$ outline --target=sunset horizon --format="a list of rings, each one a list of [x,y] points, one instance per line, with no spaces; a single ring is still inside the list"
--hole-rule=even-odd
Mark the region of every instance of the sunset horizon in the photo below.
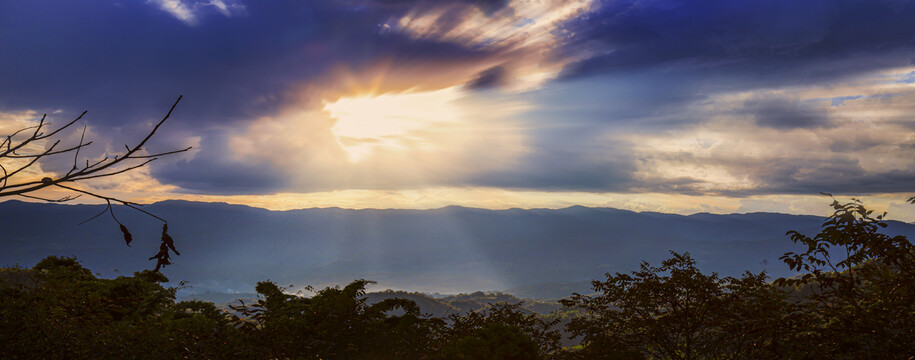
[[[572,2],[394,3],[355,1],[305,5],[161,0],[84,6],[66,2],[11,3],[4,6],[5,48],[15,55],[0,62],[0,131],[34,124],[46,112],[52,127],[89,110],[82,122],[94,144],[81,153],[95,159],[142,135],[179,94],[185,97],[149,147],[150,151],[191,146],[191,151],[157,161],[129,175],[129,181],[88,181],[82,185],[140,203],[174,199],[229,202],[277,210],[316,207],[425,209],[453,205],[484,208],[557,208],[578,205],[685,214],[769,211],[797,214],[829,214],[824,191],[842,199],[861,198],[896,219],[915,222],[915,211],[904,205],[915,179],[912,121],[904,114],[915,102],[908,45],[896,27],[870,25],[876,18],[852,16],[857,12],[897,11],[889,5],[819,4],[796,8],[797,14],[769,22],[753,3],[736,3],[728,11],[689,3],[576,1]],[[43,162],[31,177],[63,172],[66,163]],[[857,38],[838,31],[841,20],[859,27]],[[58,10],[35,17],[34,9],[53,3]],[[904,15],[887,12],[887,25]],[[63,141],[78,141],[76,128]],[[69,53],[72,61],[52,61]],[[773,2],[771,9],[791,6]]]

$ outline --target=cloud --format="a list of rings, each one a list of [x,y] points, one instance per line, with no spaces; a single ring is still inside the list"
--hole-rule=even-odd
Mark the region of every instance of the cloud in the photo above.
[[[914,96],[903,93],[887,98],[865,96],[840,108],[826,106],[823,111],[829,113],[815,119],[830,119],[829,126],[812,126],[826,123],[821,120],[815,122],[769,106],[750,108],[754,111],[746,112],[747,99],[770,98],[776,95],[764,92],[720,95],[712,98],[702,107],[693,108],[695,117],[708,119],[667,133],[649,133],[622,135],[634,145],[634,156],[642,160],[636,173],[649,189],[673,181],[693,180],[667,191],[744,196],[767,194],[814,194],[820,192],[869,194],[906,192],[915,176],[911,132],[905,130],[905,124],[895,120],[896,114],[907,111],[915,102]],[[842,88],[821,88],[813,86],[780,93],[775,99],[794,98],[803,103],[811,103],[804,98],[831,98],[828,93],[848,91]],[[867,93],[887,91],[883,84],[875,83],[870,86],[856,85],[855,89]],[[761,123],[757,112],[765,108],[773,118]],[[788,108],[795,110],[793,101]],[[903,87],[893,86],[898,92]]]
[[[485,90],[499,87],[506,84],[507,70],[501,66],[495,66],[479,73],[471,82],[467,83],[467,87],[472,90]]]
[[[88,122],[105,150],[146,131],[180,93],[186,96],[162,131],[157,147],[199,141],[196,154],[150,167],[150,175],[163,184],[181,187],[175,192],[233,195],[356,190],[406,191],[436,187],[494,187],[526,191],[646,193],[740,196],[856,191],[868,193],[906,191],[912,173],[915,88],[911,87],[915,7],[911,3],[883,1],[727,2],[705,1],[371,1],[309,2],[159,1],[112,4],[40,0],[0,3],[0,42],[11,56],[0,57],[0,111],[9,113],[89,110]],[[420,96],[447,90],[455,94],[434,117],[411,120],[397,131],[357,135],[339,130],[345,123],[326,106],[351,99]],[[354,149],[366,150],[363,160],[353,158]],[[498,87],[497,93],[467,91]],[[432,119],[447,114],[449,121]]]
[[[900,78],[899,82],[907,84],[911,84],[915,83],[915,71],[914,71],[903,75],[904,76],[900,76]]]
[[[799,128],[812,128],[829,126],[829,118],[827,112],[817,108],[811,104],[802,102],[796,99],[776,97],[764,95],[751,98],[744,102],[744,110],[753,117],[758,125],[768,127],[784,129]]]
[[[856,100],[862,98],[861,94],[855,96],[847,96],[835,97],[831,99],[831,106],[835,106],[833,107],[845,105],[845,102],[851,100]]]
[[[205,134],[193,158],[154,166],[152,174],[162,182],[180,186],[184,192],[198,194],[266,194],[284,191],[308,192],[353,189],[375,189],[396,190],[438,186],[464,186],[470,177],[504,167],[513,167],[514,161],[526,151],[522,134],[518,132],[515,115],[529,106],[511,96],[478,96],[455,87],[431,91],[406,91],[376,95],[355,95],[350,88],[372,88],[386,85],[370,77],[362,79],[351,78],[354,83],[332,85],[318,82],[302,90],[303,96],[324,101],[306,101],[291,105],[274,115],[263,116],[243,127],[221,130],[227,133]],[[329,77],[332,81],[346,76]]]
[[[231,149],[231,145],[219,142],[224,141],[225,137],[211,135],[205,137],[203,142],[196,147],[200,150],[190,159],[178,159],[164,166],[157,164],[150,166],[150,174],[160,182],[177,186],[176,192],[207,194],[264,194],[275,193],[288,186],[288,181],[279,170],[270,164],[251,159],[239,158],[228,156],[224,152]]]
[[[433,0],[354,0],[349,2],[357,5],[361,7],[395,7],[408,9],[421,8],[435,8],[441,6],[441,3]],[[472,5],[485,14],[491,16],[500,11],[505,10],[511,1],[507,0],[459,0],[450,2],[454,4],[465,5]]]
[[[197,21],[196,16],[190,8],[180,0],[150,0],[150,3],[157,5],[162,10],[172,15],[176,18],[189,25],[196,25]]]
[[[566,23],[563,28],[568,35],[560,49],[561,53],[581,56],[581,60],[568,66],[562,71],[565,77],[590,76],[597,73],[633,71],[662,67],[722,72],[743,73],[755,72],[770,82],[794,83],[815,78],[844,77],[881,68],[894,67],[908,64],[913,46],[910,40],[915,33],[915,25],[909,20],[915,13],[915,6],[908,2],[888,1],[807,1],[800,3],[794,1],[740,2],[719,3],[714,1],[602,1],[596,4],[588,14]]]
[[[166,12],[173,16],[187,25],[192,26],[199,24],[199,18],[210,10],[214,10],[226,17],[231,17],[236,14],[245,12],[245,6],[230,0],[228,3],[224,0],[211,0],[207,2],[197,1],[192,0],[189,2],[182,0],[147,0],[148,3],[155,5],[161,10]]]
[[[180,93],[187,98],[180,110],[196,126],[221,125],[237,121],[245,121],[280,110],[287,104],[299,101],[297,89],[334,69],[344,67],[356,72],[369,71],[385,63],[407,77],[391,80],[422,87],[424,75],[407,71],[411,68],[445,72],[460,77],[451,84],[435,84],[438,88],[459,83],[488,66],[486,58],[494,55],[487,49],[469,49],[457,44],[412,38],[400,33],[379,34],[378,25],[404,10],[377,11],[357,11],[328,2],[312,2],[305,6],[291,3],[257,2],[247,5],[246,11],[252,15],[237,19],[215,18],[200,26],[189,27],[129,2],[119,7],[95,3],[86,7],[65,0],[2,4],[6,20],[0,36],[6,50],[18,56],[0,59],[0,74],[5,80],[0,86],[0,108],[12,110],[54,108],[69,111],[89,110],[114,125],[144,119],[158,112]],[[39,26],[21,20],[47,8],[56,8],[55,12],[45,12],[45,23]],[[219,8],[200,5],[197,10]],[[447,68],[459,68],[457,74]],[[92,23],[91,28],[80,24]]]
[[[495,66],[502,66],[512,69],[514,87],[518,90],[530,90],[555,77],[569,59],[549,50],[560,45],[562,40],[558,28],[561,24],[580,15],[590,6],[591,0],[559,1],[472,1],[447,2],[425,1],[415,2],[403,15],[391,17],[384,25],[385,29],[417,39],[457,44],[470,49],[485,49],[495,54],[486,67],[476,70],[480,71]]]
[[[494,49],[470,49],[458,44],[427,39],[417,39],[398,32],[379,34],[378,25],[389,19],[401,16],[406,9],[391,8],[378,11],[362,11],[339,4],[321,2],[299,3],[257,2],[246,5],[248,16],[229,19],[220,15],[192,27],[160,14],[160,9],[129,2],[116,6],[99,3],[80,5],[67,1],[0,3],[3,20],[0,41],[12,56],[0,58],[0,110],[44,112],[59,109],[72,114],[88,108],[90,123],[99,131],[99,137],[118,140],[162,116],[178,93],[186,96],[160,137],[218,135],[226,128],[245,127],[253,121],[305,103],[314,108],[334,98],[315,98],[302,89],[315,89],[311,84],[320,83],[348,92],[401,92],[407,90],[432,90],[460,84],[493,63]],[[209,11],[237,13],[238,3],[212,1],[172,3],[170,8],[186,19],[201,19]],[[217,161],[220,149],[203,149],[217,165],[233,166],[231,161]],[[208,139],[203,146],[224,146],[224,139]],[[39,25],[26,20],[41,12],[45,23]],[[188,171],[173,171],[167,180],[179,183],[178,177]],[[346,84],[360,84],[361,90]]]
[[[246,8],[244,5],[230,1],[228,4],[225,0],[210,0],[206,5],[215,7],[221,14],[227,17],[231,17],[235,14],[242,13],[244,12]]]
[[[246,5],[225,1],[162,1],[139,3],[79,5],[68,1],[2,3],[4,29],[0,35],[5,50],[18,56],[0,58],[0,110],[40,112],[61,109],[68,114],[90,109],[87,123],[98,131],[98,138],[115,142],[130,138],[149,123],[160,118],[178,93],[186,95],[170,122],[160,131],[161,138],[215,136],[202,140],[200,152],[194,159],[154,166],[151,174],[193,192],[271,192],[285,184],[275,177],[289,174],[270,165],[250,165],[233,153],[226,129],[254,127],[260,119],[278,117],[290,108],[315,110],[341,96],[375,93],[436,90],[465,83],[481,71],[527,53],[516,46],[454,41],[450,38],[401,28],[382,34],[378,25],[412,14],[418,17],[442,7],[433,3],[363,9],[343,3],[314,2],[305,4],[255,2]],[[499,27],[499,18],[488,18],[496,13],[512,14],[507,2],[469,2],[451,9],[452,14],[479,14]],[[25,20],[37,13],[44,13],[41,27]],[[458,16],[449,26],[467,27]],[[234,18],[243,9],[249,16]],[[328,173],[336,172],[330,167],[322,168]],[[511,64],[517,68],[535,65]],[[547,16],[546,7],[537,11]],[[214,12],[224,16],[207,17]],[[319,93],[315,84],[323,84]],[[240,184],[242,178],[251,185]]]

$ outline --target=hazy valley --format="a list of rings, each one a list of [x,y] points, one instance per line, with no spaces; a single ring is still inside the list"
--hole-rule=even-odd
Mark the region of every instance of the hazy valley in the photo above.
[[[553,299],[589,289],[588,280],[601,278],[604,273],[635,271],[642,260],[654,263],[669,256],[668,251],[690,252],[701,269],[735,277],[746,271],[766,271],[773,277],[794,275],[778,257],[796,248],[784,234],[788,229],[815,234],[823,221],[822,217],[764,213],[722,215],[698,214],[687,216],[577,206],[558,210],[532,209],[489,210],[455,207],[430,210],[349,210],[336,208],[277,211],[217,203],[169,201],[148,205],[143,208],[168,220],[171,233],[181,254],[163,272],[174,282],[185,280],[191,287],[181,293],[251,293],[256,282],[269,279],[283,285],[320,286],[343,283],[360,278],[378,281],[370,290],[399,289],[429,293],[454,293],[501,290],[523,298]],[[135,236],[131,247],[125,246],[117,226],[106,214],[83,225],[77,225],[100,211],[103,206],[42,204],[8,201],[0,204],[0,228],[1,264],[30,266],[47,255],[76,256],[84,265],[105,275],[127,274],[154,266],[147,258],[157,250],[160,225],[143,214],[116,207],[115,212]],[[887,233],[913,236],[915,225],[891,221]]]

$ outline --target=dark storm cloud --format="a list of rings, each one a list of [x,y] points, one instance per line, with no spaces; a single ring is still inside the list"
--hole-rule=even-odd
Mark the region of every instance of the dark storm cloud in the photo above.
[[[206,136],[201,144],[199,152],[192,159],[175,161],[167,166],[152,167],[152,175],[161,182],[178,186],[188,193],[229,195],[234,194],[271,194],[282,190],[289,184],[283,173],[270,164],[262,161],[252,161],[236,160],[224,153],[224,149],[230,149],[229,144],[210,142],[219,141],[224,137],[212,136]]]
[[[825,110],[816,108],[811,104],[788,98],[768,96],[760,96],[744,102],[744,111],[753,117],[758,126],[780,129],[809,128],[814,128],[823,127],[829,125],[829,117]]]
[[[882,145],[882,142],[877,139],[867,138],[853,138],[851,139],[839,139],[832,142],[829,146],[829,150],[835,153],[847,153],[868,150],[877,146]]]
[[[627,192],[638,186],[634,173],[638,170],[637,157],[633,152],[631,144],[624,141],[608,141],[602,136],[603,130],[586,123],[551,125],[549,130],[529,143],[531,151],[523,156],[516,165],[504,167],[500,169],[467,179],[462,181],[475,186],[562,191]]]
[[[497,88],[506,84],[507,80],[507,71],[505,67],[501,66],[495,66],[479,73],[472,81],[467,84],[467,88],[474,90],[483,90]]]
[[[680,153],[671,155],[660,155],[669,162],[693,165],[697,168],[716,167],[728,168],[732,173],[742,175],[757,185],[751,188],[709,190],[705,181],[688,178],[674,179],[650,178],[642,179],[645,191],[670,192],[689,194],[708,194],[740,197],[773,194],[816,194],[823,192],[838,194],[871,194],[909,192],[915,180],[915,167],[877,171],[865,169],[858,158],[841,154],[813,157],[794,156],[777,159],[756,159],[723,155],[710,157],[700,157],[687,153]]]
[[[470,61],[488,56],[485,50],[464,48],[456,44],[409,38],[402,34],[380,32],[380,24],[406,11],[406,7],[353,7],[346,3],[254,1],[246,4],[243,12],[223,17],[215,7],[197,8],[195,23],[189,24],[151,2],[84,2],[43,0],[0,2],[0,107],[0,111],[17,111],[28,109],[51,112],[58,109],[71,114],[88,108],[90,115],[87,121],[103,139],[118,136],[118,128],[139,126],[161,117],[179,93],[185,95],[173,118],[158,137],[170,137],[169,132],[245,126],[247,121],[279,111],[290,102],[303,101],[291,93],[297,88],[325,75],[334,67],[345,66],[356,72],[384,60],[395,60],[398,66]],[[279,173],[264,165],[253,169],[225,158],[226,149],[204,149],[205,159],[165,170],[153,165],[154,174],[164,182],[203,192],[261,192],[274,190],[279,183],[269,173]],[[244,171],[228,177],[240,166]],[[209,147],[221,142],[211,140]]]
[[[771,162],[764,164],[759,164],[758,170],[751,172],[761,181],[768,181],[758,188],[751,190],[736,192],[736,195],[769,194],[773,193],[784,194],[814,194],[820,192],[843,194],[867,194],[894,193],[911,191],[911,184],[915,183],[915,169],[896,169],[885,171],[865,171],[858,162],[845,160],[840,158],[832,162],[823,162],[806,164],[802,161],[786,162]],[[768,169],[771,173],[763,173]]]
[[[821,192],[840,194],[871,194],[909,192],[915,180],[915,169],[896,169],[885,171],[866,171],[857,160],[840,157],[812,160],[796,158],[778,160],[764,160],[742,159],[738,161],[727,161],[719,159],[694,159],[698,168],[723,165],[736,174],[741,174],[759,185],[752,188],[732,189],[710,189],[707,182],[688,175],[674,178],[666,177],[635,177],[638,160],[631,158],[621,158],[611,161],[579,158],[572,154],[555,153],[536,156],[537,161],[506,174],[495,174],[473,181],[476,185],[511,188],[562,191],[641,193],[672,193],[688,195],[719,195],[739,197],[774,194],[817,194]]]
[[[511,10],[507,6],[510,0],[454,0],[447,2],[432,0],[349,0],[351,4],[369,7],[376,7],[383,6],[413,9],[419,7],[433,7],[445,5],[449,3],[454,4],[469,4],[474,6],[488,16],[492,16],[497,12],[503,10]]]
[[[162,112],[162,106],[179,94],[185,94],[183,123],[193,126],[224,125],[274,111],[289,100],[286,95],[291,89],[324,73],[332,66],[345,65],[358,69],[385,58],[397,58],[399,63],[446,61],[459,61],[484,55],[483,51],[464,49],[457,45],[410,39],[397,34],[379,34],[379,24],[402,10],[381,8],[355,10],[328,2],[310,2],[306,5],[290,2],[250,2],[243,16],[211,16],[201,19],[199,26],[190,26],[148,4],[127,1],[116,6],[103,2],[29,1],[24,2],[3,2],[0,7],[0,48],[4,54],[0,59],[0,110],[60,108],[66,110],[90,109],[96,116],[94,121],[107,125],[119,125]]]
[[[480,8],[480,10],[488,15],[492,15],[496,12],[501,10],[505,8],[509,1],[510,0],[471,0],[470,2]]]
[[[152,176],[189,192],[217,194],[263,194],[289,189],[288,173],[266,162],[244,162],[231,155],[226,133],[241,134],[254,119],[277,114],[288,104],[303,101],[291,92],[304,84],[319,83],[337,66],[352,68],[354,75],[385,60],[416,73],[416,77],[429,76],[429,69],[472,64],[512,64],[504,58],[487,62],[498,51],[484,43],[469,45],[436,40],[478,9],[492,18],[513,15],[507,0],[463,0],[450,2],[426,0],[272,1],[236,2],[230,17],[212,5],[194,7],[195,21],[183,20],[147,1],[103,2],[35,0],[0,2],[0,111],[63,110],[66,115],[88,109],[90,123],[102,138],[137,132],[133,128],[161,117],[178,94],[186,95],[161,135],[167,139],[174,134],[205,134],[195,158],[153,165]],[[647,134],[670,136],[715,117],[738,116],[752,125],[781,131],[825,129],[835,125],[823,108],[828,103],[814,103],[788,95],[770,96],[753,94],[715,110],[716,96],[736,91],[772,90],[782,87],[828,85],[870,71],[915,64],[915,5],[908,1],[857,0],[759,1],[687,0],[678,1],[600,1],[595,10],[568,21],[554,32],[561,40],[549,46],[557,59],[577,59],[564,67],[560,79],[523,95],[538,107],[522,117],[528,153],[504,168],[429,185],[486,186],[541,190],[707,193],[704,181],[688,177],[654,178],[637,175],[645,163],[624,135]],[[912,188],[914,169],[868,172],[853,157],[820,155],[814,161],[800,156],[782,159],[678,158],[679,163],[725,167],[730,174],[745,175],[760,187],[729,193],[740,196],[766,193],[889,192]],[[384,26],[406,14],[440,7],[446,10],[426,34],[407,34]],[[466,85],[470,90],[498,87],[519,70],[505,65],[488,68]],[[829,152],[846,153],[868,150],[881,140],[848,140],[826,142]],[[854,93],[833,99],[833,107],[866,101]],[[914,74],[896,80],[912,84]]]
[[[571,35],[561,51],[567,54],[594,54],[568,66],[563,72],[564,77],[581,77],[596,74],[643,70],[653,68],[678,68],[735,75],[734,80],[793,83],[847,76],[881,67],[911,64],[915,32],[915,4],[907,1],[822,0],[726,1],[713,0],[641,1],[619,1],[601,1],[597,11],[565,24],[565,28]]]
[[[687,113],[684,109],[693,104],[702,103],[708,100],[708,93],[693,86],[697,79],[695,75],[686,73],[675,73],[662,76],[655,74],[609,74],[556,83],[549,87],[531,93],[531,97],[535,103],[544,104],[541,109],[526,115],[528,119],[543,126],[554,123],[591,124],[590,132],[600,132],[612,129],[636,132],[650,132],[663,131],[684,126],[690,126],[701,120]]]
[[[557,48],[557,54],[580,59],[566,65],[557,81],[540,98],[551,106],[536,116],[589,125],[591,130],[624,134],[655,134],[676,139],[679,131],[706,124],[713,118],[748,119],[747,132],[752,132],[754,126],[784,131],[800,130],[817,131],[840,125],[830,118],[828,105],[839,107],[864,98],[858,95],[836,97],[831,103],[800,98],[798,91],[773,91],[788,87],[827,87],[877,70],[911,66],[915,60],[915,3],[908,1],[725,1],[703,0],[675,1],[599,1],[595,10],[562,25],[568,35]],[[686,152],[669,161],[673,164],[723,168],[738,178],[747,177],[757,186],[749,190],[710,190],[707,182],[687,176],[680,178],[646,177],[635,179],[635,165],[611,166],[610,157],[585,161],[581,168],[614,168],[613,183],[603,185],[604,191],[650,191],[695,194],[717,193],[738,196],[785,193],[808,194],[824,191],[839,193],[872,193],[908,191],[915,176],[915,168],[879,171],[867,170],[858,162],[864,158],[833,153],[865,152],[885,140],[859,139],[830,140],[818,154],[798,154],[794,157],[774,159],[734,158],[726,154],[692,159]],[[744,93],[748,99],[722,101],[721,95]],[[600,183],[601,170],[584,177],[592,180],[586,188]],[[624,146],[614,152],[622,157],[639,157]],[[584,149],[594,143],[580,139],[565,139]],[[584,182],[571,182],[577,190]],[[790,148],[793,144],[771,144]],[[910,75],[900,81],[909,84]],[[562,91],[564,86],[578,91]]]
[[[624,156],[620,153],[600,155],[586,155],[575,149],[548,149],[525,157],[522,165],[492,172],[479,177],[464,180],[465,182],[476,186],[557,191],[614,192],[630,192],[637,184],[633,177],[636,167],[631,157]]]

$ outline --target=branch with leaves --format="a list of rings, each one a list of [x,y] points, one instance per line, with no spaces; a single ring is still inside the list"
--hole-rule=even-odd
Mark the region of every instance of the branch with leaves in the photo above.
[[[158,259],[155,270],[158,271],[162,266],[170,264],[168,250],[180,255],[175,248],[172,238],[167,234],[167,221],[162,218],[140,208],[141,204],[101,194],[72,185],[87,180],[114,176],[144,167],[160,157],[189,151],[192,147],[150,154],[143,151],[144,147],[171,115],[183,96],[179,96],[166,114],[139,142],[132,146],[125,144],[125,153],[113,156],[107,155],[95,160],[85,159],[84,164],[79,161],[79,152],[94,142],[85,140],[86,127],[84,127],[78,144],[71,146],[61,146],[61,139],[56,139],[62,131],[72,127],[86,115],[87,111],[82,112],[79,116],[53,131],[48,130],[47,115],[43,115],[37,125],[25,127],[5,136],[0,144],[0,198],[15,196],[50,202],[68,202],[84,195],[106,201],[105,210],[82,223],[90,221],[107,212],[119,226],[126,244],[130,246],[132,235],[126,226],[117,219],[112,208],[112,203],[120,204],[148,215],[163,222],[161,251],[150,259]],[[53,157],[73,155],[72,167],[63,175],[51,177],[44,177],[39,180],[32,178],[22,179],[27,169]],[[75,194],[56,198],[50,198],[35,195],[39,190],[58,188]],[[38,151],[30,150],[44,144],[44,150]],[[45,143],[54,140],[49,146]]]

